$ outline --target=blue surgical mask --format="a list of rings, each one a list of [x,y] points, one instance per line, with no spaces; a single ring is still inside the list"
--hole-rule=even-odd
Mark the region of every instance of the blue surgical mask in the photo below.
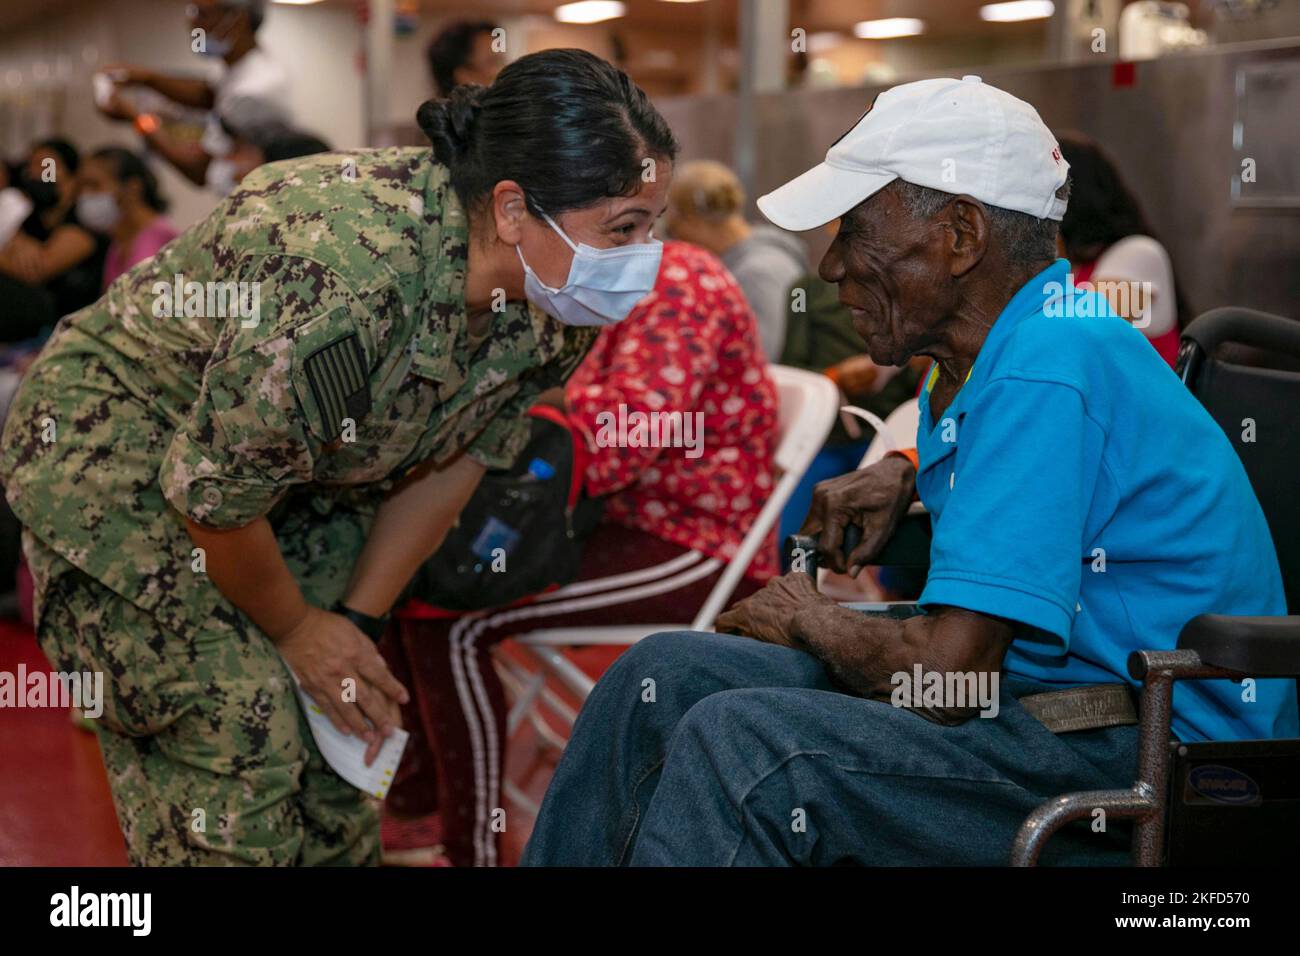
[[[602,249],[573,243],[549,215],[542,216],[574,252],[567,280],[563,286],[556,288],[546,285],[528,265],[518,245],[515,247],[525,271],[525,293],[528,300],[559,321],[573,326],[601,326],[615,324],[625,319],[635,305],[654,289],[662,254],[662,243],[657,240]]]

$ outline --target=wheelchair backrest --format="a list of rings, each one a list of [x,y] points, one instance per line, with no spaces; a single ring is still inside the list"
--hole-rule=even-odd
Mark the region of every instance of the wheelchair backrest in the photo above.
[[[1220,308],[1199,316],[1183,330],[1177,370],[1185,383],[1230,438],[1241,459],[1268,522],[1280,565],[1290,614],[1300,614],[1300,321],[1245,309]]]

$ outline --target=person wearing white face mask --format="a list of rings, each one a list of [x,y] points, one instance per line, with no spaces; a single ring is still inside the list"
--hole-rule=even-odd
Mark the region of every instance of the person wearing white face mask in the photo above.
[[[327,768],[298,702],[295,681],[339,731],[363,742],[369,764],[400,725],[400,705],[410,698],[373,645],[399,593],[442,541],[487,469],[511,466],[530,435],[527,410],[542,392],[563,383],[593,344],[592,322],[618,321],[653,286],[659,255],[650,227],[663,208],[677,144],[665,121],[625,73],[581,50],[548,50],[515,60],[494,82],[421,107],[418,116],[434,147],[359,150],[269,163],[251,172],[212,213],[113,284],[101,300],[64,319],[20,386],[0,444],[0,481],[25,531],[24,546],[36,585],[37,637],[50,659],[114,675],[97,733],[133,864],[357,864],[378,862],[378,819],[370,798]],[[193,806],[221,807],[229,824],[196,838],[188,824]],[[52,419],[63,424],[53,444],[30,430]],[[354,698],[338,695],[345,678],[358,687]],[[546,220],[548,215],[572,239],[576,253]]]
[[[115,280],[139,262],[151,257],[178,235],[178,231],[164,215],[168,202],[160,193],[156,177],[139,156],[119,146],[99,149],[84,163],[76,208],[78,220],[86,229],[111,238],[104,265],[103,289],[107,289]]]
[[[567,277],[560,287],[548,286],[528,265],[519,246],[515,247],[525,272],[524,289],[528,299],[556,319],[575,326],[602,326],[620,322],[654,285],[662,255],[662,243],[657,240],[608,248],[596,248],[584,243],[575,243],[548,214],[541,216],[574,252]]]
[[[555,106],[534,102],[528,90],[496,83],[491,87],[461,86],[447,100],[426,102],[416,117],[438,156],[451,170],[451,185],[471,209],[471,270],[477,257],[496,272],[513,272],[508,260],[516,257],[522,271],[503,289],[509,297],[524,298],[553,318],[572,326],[601,326],[621,321],[655,285],[663,244],[651,234],[652,223],[664,210],[675,145],[665,124],[656,134],[665,137],[662,144],[641,143],[649,152],[642,159],[640,190],[634,195],[593,200],[616,158],[616,145],[576,134],[570,139],[558,138],[555,157],[538,157],[519,147],[520,138],[534,132],[535,124],[547,122]],[[557,108],[571,120],[582,106],[580,91]],[[640,91],[619,71],[619,87]],[[576,57],[578,51],[547,51],[557,56]],[[647,102],[643,107],[663,123]]]
[[[239,177],[232,175],[231,153],[236,145],[220,121],[232,119],[240,101],[257,101],[279,125],[292,126],[288,72],[256,43],[256,34],[264,18],[266,0],[197,0],[187,5],[186,13],[191,29],[191,48],[197,56],[222,63],[221,75],[212,81],[166,74],[144,67],[122,64],[106,66],[101,74],[114,85],[95,101],[100,111],[111,119],[131,122],[152,150],[162,156],[190,181],[225,196]],[[133,87],[149,88],[182,107],[210,111],[203,136],[197,143],[173,136],[156,113],[142,112],[120,90]]]

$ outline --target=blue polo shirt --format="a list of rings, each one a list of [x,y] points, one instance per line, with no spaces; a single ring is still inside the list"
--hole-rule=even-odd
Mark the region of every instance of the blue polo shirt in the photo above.
[[[1279,615],[1287,613],[1279,567],[1264,516],[1230,440],[1137,329],[1112,313],[1103,297],[1071,286],[1066,260],[1057,260],[1018,291],[993,324],[963,387],[936,423],[930,413],[931,372],[920,399],[918,492],[933,519],[932,564],[920,604],[956,606],[1020,623],[1005,662],[1005,672],[1059,685],[1128,681],[1126,658],[1136,649],[1173,649],[1183,625],[1198,614]],[[1266,738],[1299,735],[1294,680],[1258,680],[1253,688],[1228,681],[1179,682],[1173,695],[1173,731],[1181,740]]]

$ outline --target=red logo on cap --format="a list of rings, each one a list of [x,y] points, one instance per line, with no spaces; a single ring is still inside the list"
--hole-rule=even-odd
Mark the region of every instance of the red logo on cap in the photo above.
[[[1059,165],[1062,159],[1059,147],[1053,149],[1051,154],[1055,162]]]

